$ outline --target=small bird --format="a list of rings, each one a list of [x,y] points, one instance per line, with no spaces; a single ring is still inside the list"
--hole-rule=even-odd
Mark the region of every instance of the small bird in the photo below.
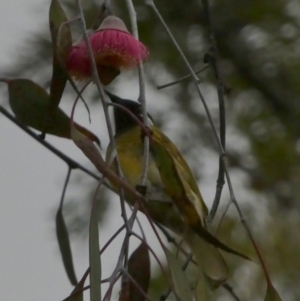
[[[43,88],[32,81],[28,79],[0,79],[0,81],[4,82],[8,84],[9,100],[10,107],[18,120],[25,125],[33,128],[42,132],[44,129],[47,113],[48,105],[50,101],[50,96]],[[70,122],[70,118],[59,108],[57,108],[54,113],[49,128],[47,129],[47,133],[60,137],[71,139]],[[75,123],[76,128],[82,133],[88,137],[93,141],[100,145],[99,139],[91,132],[85,128]]]
[[[195,179],[189,166],[172,141],[158,128],[154,124],[152,117],[148,114],[150,141],[148,169],[145,187],[145,197],[147,201],[143,203],[146,209],[153,220],[168,228],[181,236],[189,246],[212,288],[216,288],[227,280],[229,272],[227,265],[217,248],[248,259],[247,257],[222,243],[207,230],[206,219],[208,212]],[[145,130],[126,112],[115,105],[114,111],[116,148],[120,165],[124,178],[135,187],[139,187],[140,177],[142,173],[142,165],[144,149]],[[142,112],[140,103],[130,100],[120,98],[106,91],[111,101],[115,104],[123,106],[142,122]],[[112,148],[109,144],[106,155],[106,162],[112,161]],[[136,201],[133,196],[125,194],[125,199],[131,206]],[[114,190],[118,191],[117,184],[111,183]],[[115,163],[111,167],[116,171]]]

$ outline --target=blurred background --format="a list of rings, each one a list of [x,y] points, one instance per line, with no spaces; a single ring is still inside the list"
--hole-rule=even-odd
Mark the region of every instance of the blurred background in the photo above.
[[[211,15],[219,53],[219,70],[226,89],[227,160],[236,196],[261,250],[275,287],[285,301],[300,301],[300,237],[299,233],[300,147],[300,0],[252,0],[219,0],[211,2]],[[65,275],[56,241],[54,216],[59,203],[67,166],[4,117],[0,116],[1,169],[0,194],[1,203],[0,218],[0,296],[2,300],[61,300],[69,294],[72,288]],[[218,153],[215,141],[201,102],[191,81],[187,80],[168,88],[157,90],[157,86],[170,82],[187,74],[187,69],[153,12],[141,1],[133,1],[137,12],[140,40],[149,48],[150,56],[145,66],[148,110],[162,129],[176,144],[192,167],[208,207],[212,205],[218,171]],[[0,1],[0,77],[29,77],[48,89],[51,76],[51,45],[48,24],[48,12],[50,1],[19,1],[12,2]],[[159,0],[156,4],[194,69],[198,70],[204,66],[203,58],[210,48],[201,1]],[[87,230],[89,219],[89,206],[97,183],[79,171],[73,171],[66,197],[65,214],[70,232],[77,276],[81,277],[88,265]],[[262,300],[266,287],[259,265],[225,255],[230,265],[231,277],[228,282],[242,300]],[[102,189],[99,210],[100,244],[104,244],[122,223],[118,200],[113,194]],[[232,205],[217,235],[226,243],[253,257],[253,248],[240,222],[235,209]],[[104,153],[108,142],[106,127],[95,87],[91,86],[85,94],[92,113],[92,125],[88,123],[87,113],[81,104],[77,109],[76,120],[93,130],[101,140]],[[209,68],[199,74],[200,86],[217,126],[219,113],[216,83],[212,70]],[[107,89],[124,98],[138,99],[137,72],[122,73]],[[49,136],[47,140],[65,153],[91,169],[92,165],[70,141]],[[104,277],[109,276],[117,255],[119,238],[102,260]],[[152,298],[157,298],[164,288],[161,273],[152,260]],[[86,0],[84,4],[88,27],[92,24],[101,2]],[[130,22],[124,1],[112,1],[113,12],[123,19],[130,29]],[[68,86],[60,106],[69,114],[75,94]],[[215,229],[226,205],[230,200],[228,190],[225,184],[219,210],[213,224]],[[61,1],[70,18],[77,15],[73,1]],[[232,300],[231,296],[221,288],[215,294],[215,300]],[[7,88],[1,83],[1,104],[7,106]],[[79,36],[79,28],[75,24],[72,28],[74,40]],[[149,244],[156,245],[156,239],[149,229]]]

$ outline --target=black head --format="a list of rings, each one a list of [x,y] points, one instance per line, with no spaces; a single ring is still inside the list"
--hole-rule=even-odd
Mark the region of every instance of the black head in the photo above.
[[[114,107],[114,114],[116,133],[117,134],[121,132],[129,129],[133,127],[137,126],[137,124],[135,120],[128,114],[123,110],[117,107]],[[139,120],[143,121],[141,104],[137,102],[131,100],[125,99],[123,99],[107,91],[105,91],[108,96],[113,103],[123,106],[136,116]],[[148,114],[149,121],[153,124],[152,117]]]

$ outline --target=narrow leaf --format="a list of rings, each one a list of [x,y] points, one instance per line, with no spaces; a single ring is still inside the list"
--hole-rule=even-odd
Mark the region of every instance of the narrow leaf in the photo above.
[[[43,136],[47,131],[48,127],[53,124],[53,117],[56,110],[60,102],[67,80],[67,73],[63,63],[65,61],[67,54],[70,49],[72,45],[72,39],[71,32],[70,28],[68,24],[64,24],[62,28],[60,33],[60,37],[59,41],[61,41],[58,49],[57,45],[58,33],[63,23],[67,21],[67,18],[65,13],[59,2],[56,0],[52,0],[50,7],[49,14],[49,23],[52,41],[53,53],[53,66],[52,77],[50,87],[50,101],[48,105],[47,114],[43,131]]]
[[[147,294],[148,289],[150,281],[150,261],[149,252],[148,248],[146,244],[142,242],[136,250],[131,254],[128,264],[128,271],[129,273],[137,283],[143,291]],[[143,301],[145,300],[144,296],[140,293],[134,285],[130,281],[129,286],[129,301]]]
[[[171,277],[173,286],[173,290],[180,300],[188,301],[192,301],[193,299],[192,293],[189,282],[184,272],[181,267],[180,263],[176,257],[166,248],[164,248],[164,249],[168,263],[169,268],[171,273]]]
[[[197,281],[195,289],[195,297],[196,301],[207,301],[210,299],[210,295],[207,282],[206,281],[205,277],[201,270],[200,270]]]
[[[217,288],[226,281],[229,275],[229,270],[227,265],[225,261],[217,248],[203,240],[199,235],[192,231],[185,231],[184,236],[183,236],[190,248],[200,268],[199,271],[200,273],[204,273],[209,285],[212,290]]]
[[[76,285],[77,281],[74,269],[73,261],[68,232],[67,229],[64,219],[62,211],[62,207],[60,206],[57,212],[56,217],[56,232],[59,246],[62,257],[63,263],[68,277],[72,285]]]
[[[101,300],[101,283],[100,285],[101,277],[101,263],[100,259],[99,238],[98,223],[96,211],[92,208],[90,221],[89,232],[89,252],[90,274],[90,301],[97,301]]]
[[[19,79],[0,79],[0,81],[8,84],[9,102],[11,108],[17,119],[25,125],[33,128],[37,130],[42,131],[44,127],[48,107],[50,100],[49,94],[40,86],[28,79],[17,78]],[[60,108],[56,108],[53,117],[53,124],[48,128],[47,133],[57,136],[71,139],[70,126],[70,119]],[[81,132],[99,145],[100,143],[96,135],[78,124],[75,124],[76,128]]]
[[[88,275],[90,270],[88,270],[84,275],[80,281],[77,284],[73,290],[69,297],[66,298],[62,301],[83,301],[83,292],[85,281]]]
[[[268,283],[268,285],[266,295],[264,301],[282,301],[282,300],[279,295],[277,291],[275,289],[271,283]]]

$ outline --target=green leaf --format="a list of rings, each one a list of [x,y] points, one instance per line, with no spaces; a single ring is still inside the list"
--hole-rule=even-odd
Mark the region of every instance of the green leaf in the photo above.
[[[137,283],[144,292],[147,293],[149,287],[150,279],[150,261],[149,252],[148,248],[146,244],[142,242],[136,250],[131,254],[128,264],[128,271],[129,273]],[[144,301],[145,299],[144,297],[130,281],[129,284],[129,301]]]
[[[61,62],[64,63],[68,53],[72,45],[72,38],[70,26],[67,22],[68,20],[66,15],[58,0],[52,0],[51,3],[49,13],[49,24],[52,42],[53,54],[57,56],[57,58],[61,59]]]
[[[195,297],[196,301],[208,301],[210,298],[210,294],[206,280],[204,275],[201,270],[198,275],[198,277],[195,289]]]
[[[4,82],[8,84],[9,102],[11,108],[17,119],[25,125],[33,128],[37,130],[42,131],[44,127],[48,107],[50,100],[49,94],[40,86],[28,79],[6,79],[0,78],[0,82]],[[70,126],[70,119],[60,108],[56,108],[54,112],[52,125],[48,128],[47,133],[57,136],[71,139]],[[93,133],[81,126],[75,123],[76,128],[82,133],[93,141],[94,141],[99,145],[100,143],[98,138]]]
[[[98,221],[96,212],[92,207],[91,214],[89,230],[89,252],[90,274],[90,301],[97,301],[101,300],[101,283],[100,285],[101,277],[101,264],[100,257],[99,240]]]
[[[170,269],[173,286],[173,290],[175,293],[179,298],[179,300],[189,301],[193,301],[192,291],[191,290],[189,282],[177,258],[166,248],[164,248],[165,253],[167,258],[169,269]]]
[[[73,262],[72,255],[69,238],[67,228],[64,219],[62,211],[62,207],[60,206],[57,212],[56,217],[56,232],[59,246],[62,257],[63,263],[69,279],[72,285],[76,285],[77,283],[76,275],[75,274]]]
[[[49,14],[49,23],[52,41],[53,53],[53,66],[52,77],[50,87],[50,100],[47,111],[47,116],[43,130],[43,135],[45,135],[49,127],[53,122],[53,117],[61,99],[68,77],[64,64],[67,55],[72,45],[72,39],[70,27],[68,24],[64,24],[64,26],[61,25],[68,20],[65,13],[59,2],[56,0],[52,0],[50,7]],[[59,44],[58,41],[58,34],[61,27],[61,30],[59,36]]]
[[[277,291],[275,289],[271,283],[268,283],[268,285],[266,295],[264,301],[282,301],[282,300],[279,295]]]
[[[225,261],[217,248],[203,240],[198,234],[193,231],[186,231],[183,236],[194,256],[199,266],[200,277],[202,272],[205,274],[206,280],[209,285],[211,289],[216,289],[228,279],[229,274],[229,270],[227,265]]]

